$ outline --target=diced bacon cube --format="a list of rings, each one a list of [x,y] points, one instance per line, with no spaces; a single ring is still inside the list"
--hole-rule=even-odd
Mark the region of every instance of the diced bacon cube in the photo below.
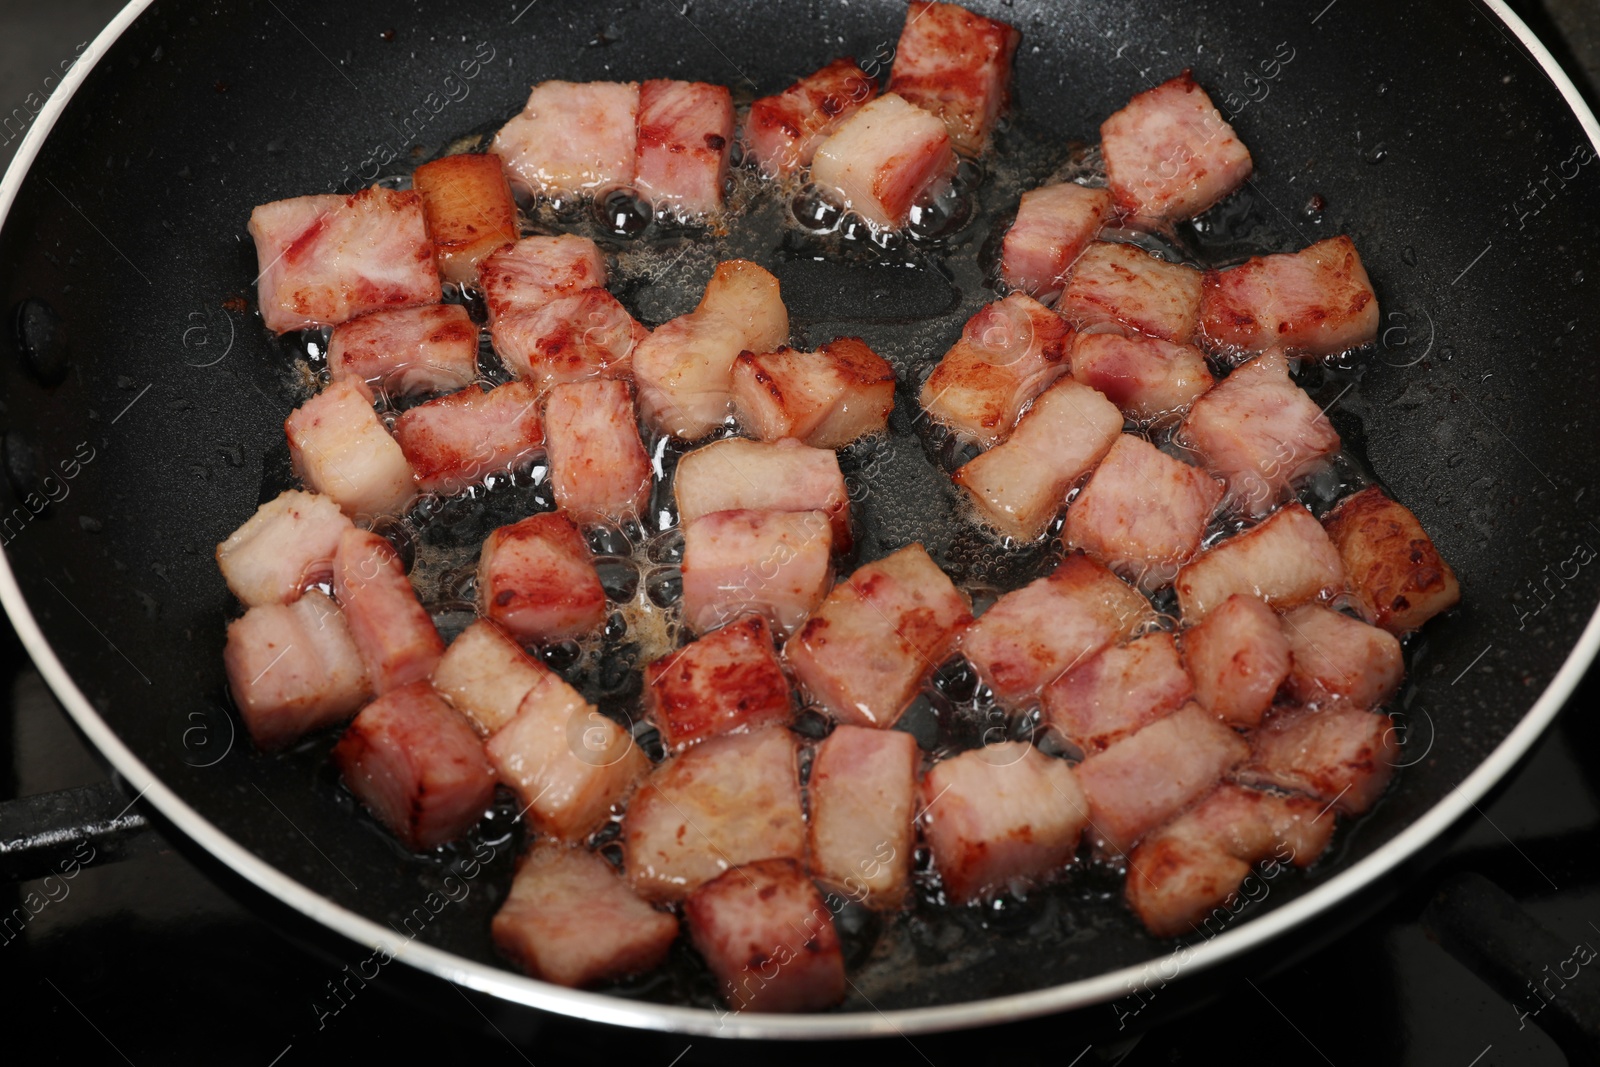
[[[1073,769],[1065,761],[1049,758],[1025,742],[1008,741],[969,751],[935,764],[921,780],[922,829],[949,900],[963,904],[1005,889],[1017,880],[1041,880],[1072,861],[1090,809]]]
[[[1133,244],[1096,241],[1075,262],[1056,310],[1080,331],[1105,332],[1133,332],[1176,343],[1187,343],[1194,335],[1198,324],[1202,287],[1202,272],[1186,265],[1167,262]]]
[[[954,482],[968,493],[982,520],[1007,536],[1026,543],[1041,536],[1061,511],[1069,490],[1109,452],[1122,435],[1123,419],[1118,409],[1097,391],[1065,377],[1042,392],[1005,441],[961,466],[953,475]]]
[[[1185,413],[1194,401],[1215,384],[1202,352],[1192,345],[1178,344],[1139,334],[1094,333],[1077,335],[1070,356],[1072,377],[1102,392],[1130,418],[1143,423]]]
[[[1026,404],[1069,369],[1066,357],[1073,331],[1053,312],[1026,294],[1013,294],[983,308],[966,323],[961,338],[934,369],[920,391],[920,404],[932,419],[953,431],[958,437],[987,448],[1007,438]]]
[[[480,276],[492,333],[498,320],[517,313],[537,310],[562,297],[606,285],[607,271],[604,256],[591,239],[571,234],[553,236],[535,236],[523,238],[489,256],[481,265]]]
[[[577,522],[622,521],[643,514],[652,484],[652,466],[639,434],[630,384],[622,380],[603,379],[562,384],[551,390],[545,406],[545,427],[552,488],[558,506]]]
[[[1009,24],[985,18],[954,4],[911,0],[891,71],[889,90],[942,118],[954,147],[968,155],[977,155],[985,149],[996,119],[1009,101],[1012,59],[1021,34]]]
[[[1458,604],[1461,592],[1456,577],[1414,515],[1404,506],[1387,497],[1381,489],[1372,486],[1344,499],[1322,522],[1338,550],[1354,593],[1376,624],[1398,635],[1417,629],[1434,616]]]
[[[338,606],[314,589],[291,604],[263,603],[228,625],[224,662],[231,692],[254,743],[265,751],[284,747],[310,732],[345,721],[370,695],[365,668]]]
[[[501,781],[517,794],[528,824],[538,832],[569,841],[581,840],[601,825],[651,766],[649,760],[628,731],[590,705],[558,675],[550,674],[525,694],[513,719],[490,737],[484,747]]]
[[[713,512],[741,509],[769,511],[822,511],[829,517],[836,550],[845,551],[851,543],[849,496],[836,453],[828,449],[811,447],[790,439],[767,443],[729,437],[689,452],[679,461],[674,479],[674,494],[681,524],[685,527]]]
[[[344,533],[334,560],[333,586],[375,693],[382,695],[394,689],[430,677],[445,647],[427,611],[423,608],[395,550],[385,538],[368,531],[353,528]]]
[[[816,150],[811,169],[812,182],[837,194],[847,209],[854,211],[870,224],[886,230],[903,226],[916,199],[945,185],[955,171],[957,161],[943,121],[891,91],[871,101],[849,116]]]
[[[757,614],[733,621],[645,666],[646,703],[666,747],[680,749],[714,735],[788,721],[792,710],[790,687],[779,663],[767,621]]]
[[[1223,496],[1223,486],[1204,472],[1166,454],[1144,439],[1130,434],[1120,434],[1068,509],[1062,540],[1070,548],[1078,548],[1149,591],[1170,584],[1181,565],[1198,551],[1206,529]]]
[[[216,547],[216,561],[230,590],[245,606],[291,602],[318,579],[331,573],[333,559],[343,533],[353,525],[331,498],[299,490],[287,490],[258,508],[253,516]]]
[[[1324,852],[1336,822],[1321,811],[1319,802],[1302,797],[1284,796],[1223,784],[1191,809],[1145,840],[1131,853],[1126,888],[1128,903],[1153,935],[1164,938],[1211,930],[1208,913],[1234,896],[1254,864],[1266,860],[1269,878],[1282,862],[1307,867]]]
[[[1205,273],[1201,317],[1201,335],[1211,350],[1227,354],[1262,352],[1275,346],[1320,357],[1374,343],[1380,318],[1377,299],[1351,238],[1343,235],[1314,244],[1296,253],[1255,257],[1238,267]]]
[[[585,987],[651,970],[664,961],[680,927],[673,915],[655,909],[636,896],[606,860],[588,850],[540,841],[521,861],[506,899],[494,916],[491,930],[498,950],[530,975],[562,986]]]
[[[1036,697],[1043,687],[1105,647],[1129,637],[1156,618],[1150,602],[1104,567],[1082,555],[1071,555],[1049,575],[1002,596],[961,635],[961,649],[1002,704],[1019,706]]]
[[[767,859],[730,870],[697,889],[685,903],[684,914],[692,942],[717,978],[722,999],[735,1011],[790,1012],[822,1009],[838,1003],[844,997],[847,982],[839,939],[825,901],[799,864],[789,859]]]
[[[1276,613],[1255,596],[1234,594],[1181,635],[1184,663],[1194,682],[1195,701],[1227,724],[1240,727],[1256,727],[1290,671],[1290,648]]]
[[[1270,715],[1252,736],[1250,761],[1235,776],[1245,784],[1262,785],[1309,794],[1344,814],[1356,815],[1368,810],[1383,792],[1393,774],[1399,750],[1398,734],[1390,717],[1339,702],[1320,709],[1294,709]]]
[[[683,620],[693,632],[705,633],[747,612],[762,614],[775,628],[791,634],[818,608],[830,587],[832,542],[829,517],[823,511],[780,511],[724,510],[701,517],[684,527],[684,549],[681,567]]]
[[[1320,526],[1303,505],[1289,504],[1262,523],[1203,552],[1181,569],[1175,583],[1184,622],[1195,624],[1235,593],[1256,597],[1279,609],[1289,609],[1342,588],[1345,581],[1339,555]]]
[[[736,120],[729,88],[705,83],[654,79],[643,82],[639,89],[638,133],[635,186],[657,211],[685,219],[703,216],[721,208]]]
[[[806,625],[785,645],[784,654],[796,678],[807,694],[838,720],[868,726],[890,728],[913,699],[923,679],[948,656],[960,631],[971,622],[970,603],[919,544],[911,544],[860,568],[836,586]]]
[[[483,480],[488,474],[517,469],[544,446],[544,432],[539,416],[537,389],[527,382],[512,382],[486,389],[478,385],[423,403],[402,413],[395,423],[395,436],[416,477],[417,485],[424,491],[452,496]]]
[[[1045,300],[1062,292],[1067,271],[1099,233],[1111,209],[1111,195],[1106,189],[1089,187],[1070,182],[1045,185],[1022,194],[1015,219],[1002,240],[1000,274],[1006,285]]]
[[[444,281],[463,286],[476,285],[479,262],[495,251],[518,240],[519,229],[516,206],[499,156],[491,154],[455,154],[418,167],[412,174],[412,187],[422,197],[430,234],[434,242],[439,272]]]
[[[558,384],[598,377],[623,378],[631,376],[633,352],[650,334],[609,291],[598,287],[579,290],[533,309],[506,312],[490,318],[495,350],[510,372],[542,391]]]
[[[794,437],[817,448],[838,449],[860,438],[884,432],[893,407],[896,377],[893,367],[858,338],[845,337],[835,340],[808,354],[785,346],[761,355],[745,352],[739,356],[733,368],[732,391],[735,414],[740,426],[764,442]]]
[[[482,545],[477,580],[480,611],[522,642],[553,641],[578,636],[599,628],[606,616],[606,598],[587,543],[572,521],[560,513],[541,513],[492,532]]]
[[[417,682],[385,693],[358,714],[333,750],[333,759],[350,791],[405,845],[415,851],[428,850],[460,837],[481,819],[493,800],[494,776],[478,737],[468,720],[448,705],[426,682]]]
[[[333,383],[296,409],[284,422],[294,471],[309,488],[334,500],[347,515],[377,517],[397,514],[407,507],[417,494],[417,485],[405,455],[377,415],[363,385],[346,381]]]
[[[528,187],[534,194],[554,198],[593,194],[609,187],[627,185],[634,180],[640,93],[638,83],[545,81],[533,87],[524,109],[497,132],[491,148],[503,161],[508,176]]]
[[[283,200],[255,207],[248,226],[259,258],[258,301],[264,324],[277,333],[339,323],[374,310],[438,303],[443,292],[419,194],[372,187],[350,196],[316,195]]]
[[[479,330],[463,305],[437,304],[422,307],[375,312],[341,323],[332,333],[327,356],[331,380],[361,383],[396,397],[458,390],[470,384],[478,375]]]
[[[1096,752],[1177,710],[1194,697],[1194,688],[1170,634],[1158,631],[1123,645],[1105,649],[1051,683],[1043,692],[1043,709],[1047,723],[1085,754]]]
[[[877,80],[868,77],[852,58],[841,58],[790,86],[780,94],[758,99],[751,106],[743,129],[747,147],[765,176],[777,177],[810,165],[817,148],[846,118],[878,94]]]
[[[776,727],[752,732],[729,734],[706,740],[655,769],[630,803],[621,827],[625,867],[636,889],[649,900],[679,900],[727,869],[767,858],[801,859],[807,842],[798,777],[796,744],[786,728]]]
[[[742,351],[767,352],[788,342],[789,317],[781,299],[778,279],[763,268],[744,259],[719,263],[695,311],[665,323],[637,346],[632,360],[641,414],[647,425],[689,441],[701,438],[724,424],[730,411],[733,364]]]
[[[1399,640],[1386,631],[1320,605],[1309,604],[1289,612],[1283,618],[1283,626],[1290,650],[1292,666],[1286,684],[1289,695],[1302,705],[1319,706],[1338,700],[1367,710],[1382,705],[1396,692],[1405,672]]]
[[[1245,183],[1252,173],[1251,155],[1187,69],[1178,76],[1138,95],[1101,125],[1102,149],[1108,181],[1120,212],[1132,216],[1136,223],[1149,226],[1184,220],[1199,215]]]
[[[809,776],[811,871],[821,882],[855,900],[876,908],[898,908],[909,888],[915,839],[917,771],[921,756],[916,741],[908,732],[840,724],[817,748]]]
[[[1197,705],[1191,704],[1085,759],[1077,768],[1078,779],[1090,805],[1090,829],[1097,847],[1112,855],[1125,853],[1143,836],[1215,786],[1225,773],[1250,755],[1250,747],[1240,736]]]
[[[485,618],[473,622],[448,646],[432,674],[432,684],[451,705],[468,717],[483,735],[491,734],[512,720],[528,691],[551,680],[553,672],[531,656],[496,624]]]

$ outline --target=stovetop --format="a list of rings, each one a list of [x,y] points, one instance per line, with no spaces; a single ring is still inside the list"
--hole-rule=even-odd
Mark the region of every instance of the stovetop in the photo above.
[[[229,1063],[283,1065],[396,1055],[546,1064],[629,1059],[645,1064],[813,1061],[821,1056],[928,1064],[1004,1062],[1009,1065],[1207,1064],[1220,1055],[1342,1065],[1371,1062],[1458,1067],[1561,1064],[1591,1056],[1600,1028],[1557,1045],[1553,1020],[1600,1006],[1600,967],[1584,967],[1600,947],[1600,724],[1591,716],[1600,694],[1600,670],[1592,670],[1556,723],[1504,784],[1450,832],[1442,859],[1412,880],[1355,906],[1372,912],[1293,963],[1265,961],[1211,977],[1202,1003],[1188,990],[1182,1015],[1151,1027],[1147,1016],[1118,1034],[1111,1005],[1040,1023],[962,1034],[894,1038],[859,1046],[755,1048],[714,1040],[600,1030],[515,1009],[399,967],[372,983],[349,982],[345,969],[360,953],[259,893],[180,837],[116,864],[84,868],[70,879],[0,887],[0,920],[35,893],[27,922],[0,927],[0,975],[4,975],[7,1059],[19,1063]],[[0,800],[102,782],[107,773],[71,726],[9,629],[0,625]],[[71,56],[121,5],[107,0],[54,0],[46,5],[7,4],[0,20],[0,112],[27,98],[50,70],[39,57]],[[1600,7],[1591,0],[1529,0],[1515,5],[1595,102],[1600,77]],[[1499,978],[1504,996],[1461,961],[1496,937],[1507,939],[1498,956],[1521,953],[1521,972],[1542,975],[1544,992]],[[1441,895],[1476,903],[1440,910]],[[0,167],[8,162],[17,141],[0,143]],[[1494,913],[1487,924],[1475,924],[1473,907]]]

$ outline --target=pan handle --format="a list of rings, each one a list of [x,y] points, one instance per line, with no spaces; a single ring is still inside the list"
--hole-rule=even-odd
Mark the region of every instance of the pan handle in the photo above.
[[[52,876],[74,875],[78,869],[157,851],[162,845],[161,839],[120,778],[114,775],[108,780],[94,785],[52,792],[0,802],[0,885]]]

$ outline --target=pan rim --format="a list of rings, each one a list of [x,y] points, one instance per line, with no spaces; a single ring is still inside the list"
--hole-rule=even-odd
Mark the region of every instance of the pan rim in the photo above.
[[[797,1016],[765,1013],[736,1014],[638,1001],[557,986],[416,942],[397,942],[392,931],[325,898],[235,842],[157,778],[120,739],[77,686],[55,654],[21,592],[7,554],[0,552],[0,602],[45,681],[81,730],[115,769],[174,826],[242,877],[314,921],[369,949],[380,950],[447,981],[534,1009],[605,1024],[697,1036],[801,1040],[854,1039],[928,1033],[1011,1022],[1112,1001],[1181,950],[1184,969],[1203,970],[1262,945],[1350,897],[1406,861],[1458,820],[1515,765],[1556,717],[1600,650],[1600,606],[1596,609],[1562,665],[1519,723],[1469,775],[1409,826],[1361,860],[1291,902],[1202,943],[1100,975],[1039,990],[943,1006]],[[0,181],[0,229],[4,226],[23,181],[59,117],[95,65],[154,0],[131,0],[93,41],[47,101]],[[1535,59],[1579,121],[1592,146],[1600,152],[1600,123],[1542,42],[1502,0],[1482,1]]]

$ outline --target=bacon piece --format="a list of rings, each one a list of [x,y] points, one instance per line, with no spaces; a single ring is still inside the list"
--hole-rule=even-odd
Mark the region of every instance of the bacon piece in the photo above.
[[[650,761],[627,730],[598,711],[552,671],[523,696],[514,718],[490,737],[484,747],[502,782],[517,794],[529,826],[540,833],[571,841],[581,840],[600,826],[650,767]]]
[[[1144,835],[1215,786],[1224,774],[1250,756],[1250,747],[1240,736],[1197,705],[1191,704],[1085,759],[1077,768],[1078,780],[1090,804],[1091,828],[1097,847],[1112,855],[1125,853]]]
[[[333,383],[290,414],[284,424],[294,471],[309,488],[334,500],[347,515],[376,517],[398,514],[415,498],[417,488],[411,467],[401,449],[379,419],[363,386],[346,381]]]
[[[519,231],[516,206],[499,156],[488,154],[456,154],[422,165],[412,173],[412,187],[422,198],[430,234],[433,238],[439,272],[443,280],[461,286],[476,285],[479,263],[495,251],[518,240]]]
[[[747,612],[762,614],[775,628],[791,634],[822,602],[830,586],[832,541],[828,514],[820,511],[722,510],[701,517],[684,527],[684,549],[681,567],[683,620],[692,631],[703,634]]]
[[[657,910],[638,898],[605,859],[584,849],[541,841],[521,860],[507,898],[493,917],[492,932],[497,949],[530,975],[562,986],[585,987],[651,970],[663,962],[679,930],[674,916]]]
[[[768,858],[802,858],[806,842],[794,740],[785,728],[777,727],[746,733],[729,734],[707,740],[657,767],[631,801],[621,826],[626,869],[637,891],[651,900],[679,900],[729,868]]]
[[[1167,416],[1182,414],[1215,383],[1201,351],[1192,345],[1178,344],[1139,334],[1094,333],[1077,335],[1069,357],[1073,377],[1103,393],[1131,419],[1149,423]]]
[[[838,338],[807,354],[785,346],[764,354],[742,353],[735,362],[732,379],[732,396],[736,418],[741,427],[764,442],[793,437],[817,448],[839,449],[864,436],[884,433],[893,407],[896,376],[893,367],[857,337]]]
[[[1098,332],[1134,332],[1176,343],[1186,343],[1194,336],[1198,324],[1202,290],[1202,272],[1182,264],[1167,262],[1135,245],[1096,241],[1076,260],[1056,310],[1079,330]]]
[[[935,764],[922,779],[921,790],[923,832],[949,900],[962,904],[999,892],[1014,880],[1040,880],[1072,861],[1087,820],[1088,804],[1073,769],[1066,762],[1047,757],[1026,743],[1009,741],[972,750]]]
[[[1002,241],[1000,273],[1007,286],[1044,299],[1059,294],[1064,287],[1064,276],[1101,229],[1112,208],[1111,194],[1104,188],[1091,188],[1068,181],[1039,187],[1022,194],[1015,219]]]
[[[790,687],[780,665],[766,619],[756,615],[738,619],[645,666],[646,704],[667,748],[681,749],[710,736],[788,721],[792,711]]]
[[[955,149],[973,156],[984,151],[997,117],[1009,101],[1012,58],[1022,35],[1009,24],[985,18],[954,4],[911,0],[891,71],[889,90],[942,118]]]
[[[395,435],[422,491],[452,496],[483,480],[488,474],[518,469],[544,446],[544,431],[539,418],[537,390],[527,382],[512,382],[486,389],[479,384],[424,403],[402,413],[395,423]]]
[[[842,724],[818,746],[809,777],[811,871],[825,885],[873,908],[898,908],[909,888],[915,840],[917,770],[921,756],[916,741],[909,733]]]
[[[1043,687],[1105,647],[1130,636],[1156,618],[1148,601],[1106,568],[1082,555],[1071,555],[1049,575],[1002,596],[962,634],[961,649],[1002,704],[1019,706],[1036,697]]]
[[[1296,253],[1255,257],[1238,267],[1205,273],[1201,315],[1201,336],[1212,351],[1229,354],[1260,352],[1277,347],[1320,357],[1371,344],[1376,340],[1380,316],[1377,299],[1351,238],[1343,235],[1314,244]]]
[[[1244,784],[1263,785],[1309,794],[1346,815],[1358,815],[1372,806],[1383,792],[1393,773],[1398,752],[1398,736],[1390,716],[1369,712],[1341,701],[1320,709],[1294,709],[1270,715],[1252,737],[1250,761],[1234,776]]]
[[[312,582],[332,572],[332,561],[342,535],[353,525],[331,498],[299,490],[287,490],[260,508],[216,548],[216,560],[229,589],[246,607],[294,601]]]
[[[722,999],[735,1011],[788,1012],[814,1010],[836,1005],[845,995],[846,979],[840,943],[827,905],[799,864],[790,859],[767,859],[729,870],[697,889],[686,901],[684,913],[692,942],[717,978]]]
[[[259,261],[258,301],[264,324],[278,334],[310,327],[334,325],[371,311],[440,302],[442,289],[419,195],[374,186],[350,196],[312,195],[278,201],[253,208],[249,225]]]
[[[851,543],[849,496],[836,454],[828,449],[810,447],[788,438],[770,444],[731,437],[688,452],[679,462],[674,479],[674,494],[681,524],[686,526],[713,512],[741,509],[768,511],[822,511],[829,517],[836,549],[846,551]]]
[[[333,587],[362,659],[374,692],[380,695],[430,676],[445,647],[427,611],[423,608],[395,550],[386,539],[369,531],[353,528],[343,534],[334,560]]]
[[[733,364],[742,351],[763,352],[773,350],[788,341],[789,325],[777,278],[759,266],[743,259],[719,263],[695,311],[665,323],[637,346],[633,358],[633,371],[639,390],[639,407],[645,423],[688,441],[703,437],[725,423],[730,409]]]
[[[1068,369],[1066,357],[1073,331],[1053,312],[1026,294],[1013,294],[982,308],[966,323],[961,338],[934,369],[920,391],[920,404],[933,420],[950,428],[959,438],[988,448],[1008,437],[1024,406]]]
[[[1391,633],[1317,604],[1309,604],[1287,613],[1282,620],[1291,656],[1292,667],[1287,680],[1287,693],[1302,705],[1318,706],[1334,701],[1344,701],[1366,710],[1385,704],[1398,688],[1405,672],[1400,643]]]
[[[968,493],[983,521],[1016,541],[1031,541],[1041,536],[1060,512],[1071,487],[1110,451],[1121,436],[1123,420],[1116,407],[1093,389],[1065,377],[1042,392],[1005,441],[966,463],[952,475],[954,482]]]
[[[732,96],[727,87],[705,83],[654,79],[640,85],[637,122],[638,132],[635,186],[659,214],[665,212],[681,219],[697,218],[721,209],[735,124]]]
[[[1252,173],[1251,155],[1187,69],[1178,76],[1135,97],[1124,107],[1101,125],[1102,148],[1108,183],[1121,213],[1132,216],[1136,224],[1153,227],[1198,216],[1245,183]]]
[[[913,543],[862,567],[835,587],[804,627],[785,645],[784,654],[796,678],[808,695],[837,719],[866,726],[891,727],[914,697],[923,679],[948,656],[960,631],[971,622],[970,603],[919,544]]]
[[[494,776],[477,735],[466,718],[449,706],[426,682],[416,682],[385,693],[358,714],[331,753],[347,786],[370,812],[412,851],[426,851],[460,837],[479,821],[493,801]]]
[[[256,747],[266,750],[280,749],[310,732],[345,721],[367,700],[370,694],[365,668],[337,604],[313,589],[291,604],[262,603],[228,625],[224,660],[230,691]]]
[[[561,384],[551,390],[544,412],[552,489],[559,507],[578,522],[623,521],[644,513],[652,484],[652,466],[639,434],[629,382],[615,380],[598,380]]]
[[[1105,649],[1050,684],[1043,692],[1043,709],[1047,723],[1085,754],[1096,752],[1175,711],[1193,698],[1195,690],[1170,634],[1158,631],[1122,646]]]
[[[1233,900],[1253,865],[1266,859],[1269,878],[1283,862],[1307,867],[1325,851],[1336,821],[1321,812],[1319,802],[1302,797],[1289,797],[1223,784],[1190,810],[1144,840],[1130,855],[1125,896],[1150,933],[1160,938],[1210,930],[1208,913]]]
[[[599,627],[606,617],[606,599],[587,544],[573,521],[558,513],[541,513],[493,531],[482,545],[477,580],[480,611],[522,642],[551,641],[582,635]]]
[[[948,183],[958,163],[944,124],[938,117],[890,91],[854,111],[816,150],[811,169],[812,182],[837,194],[845,206],[876,227],[893,230],[905,224],[914,201]]]
[[[488,257],[481,266],[480,275],[492,334],[496,332],[497,323],[508,316],[536,310],[559,298],[606,285],[607,273],[604,256],[591,239],[571,234],[553,236],[534,236],[523,238]]]
[[[1195,701],[1220,719],[1233,726],[1255,727],[1271,706],[1276,693],[1290,672],[1290,646],[1277,616],[1264,602],[1250,595],[1233,594],[1183,634],[1182,648],[1185,665],[1194,682]]]
[[[633,181],[638,140],[637,121],[640,108],[640,89],[636,82],[602,82],[576,83],[551,80],[534,85],[524,109],[496,133],[491,150],[501,157],[508,176],[528,187],[536,195],[554,198],[593,194],[611,186],[627,185]]]
[[[339,324],[333,331],[327,353],[331,380],[362,383],[397,397],[459,390],[476,379],[479,332],[463,305],[435,304],[421,307],[374,312]]]
[[[1226,540],[1198,556],[1181,569],[1175,583],[1183,616],[1187,623],[1196,623],[1234,594],[1240,593],[1259,598],[1280,609],[1289,609],[1343,587],[1345,580],[1338,554],[1322,528],[1301,504],[1289,504],[1254,528]]]
[[[766,177],[778,177],[810,165],[817,148],[843,121],[878,94],[877,80],[866,75],[851,57],[837,60],[795,83],[778,95],[760,98],[751,105],[743,132],[749,151]]]
[[[531,310],[509,312],[492,318],[491,328],[496,350],[511,373],[535,385],[541,391],[558,384],[595,378],[630,378],[633,354],[638,345],[651,335],[649,330],[635,320],[622,304],[604,288],[581,289]]]
[[[1374,623],[1397,635],[1420,628],[1427,620],[1459,603],[1460,591],[1456,577],[1414,515],[1407,508],[1387,497],[1381,489],[1372,486],[1342,500],[1322,522],[1338,551],[1355,594]]]
[[[473,621],[448,647],[432,673],[432,685],[450,704],[469,718],[483,735],[492,734],[511,721],[527,692],[555,677],[548,667],[529,655],[496,624],[486,619]]]
[[[1068,509],[1062,540],[1070,548],[1078,548],[1149,591],[1171,583],[1183,563],[1198,551],[1206,529],[1224,494],[1222,485],[1202,471],[1164,453],[1140,437],[1121,433]]]

